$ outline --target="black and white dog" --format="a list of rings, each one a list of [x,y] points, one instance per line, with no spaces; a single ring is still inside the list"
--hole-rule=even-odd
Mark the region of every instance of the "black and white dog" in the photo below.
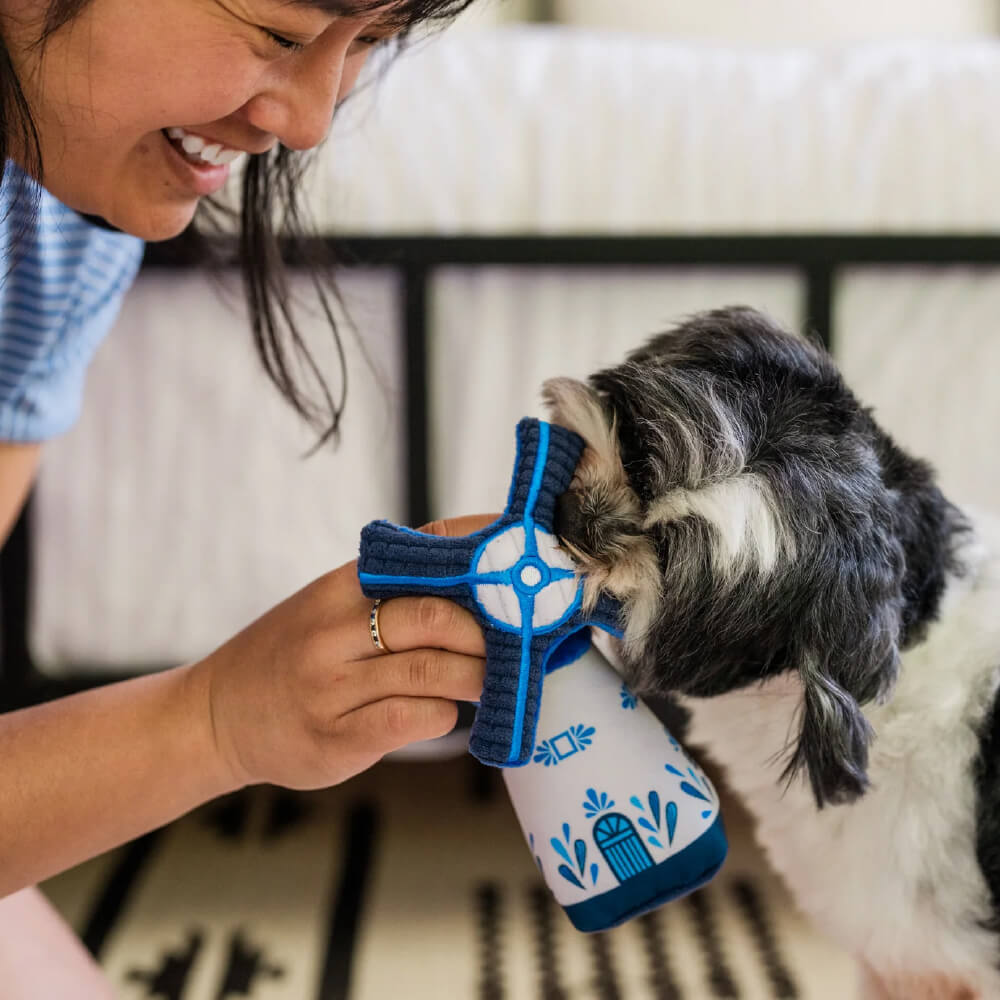
[[[559,505],[556,529],[586,572],[589,600],[604,587],[624,600],[628,623],[621,653],[626,678],[640,694],[677,694],[690,714],[689,742],[708,750],[757,819],[759,839],[801,906],[825,931],[859,958],[868,976],[867,996],[900,1000],[1000,997],[1000,527],[956,508],[941,493],[927,464],[902,452],[845,385],[829,356],[752,310],[735,308],[702,314],[633,353],[624,363],[582,382],[555,378],[544,387],[552,421],[579,432],[587,445],[573,484]]]

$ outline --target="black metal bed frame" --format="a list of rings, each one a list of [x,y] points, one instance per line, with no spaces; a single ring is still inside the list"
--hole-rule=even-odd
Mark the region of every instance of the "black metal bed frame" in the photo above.
[[[836,284],[840,273],[850,267],[953,267],[1000,268],[1000,234],[803,235],[619,236],[587,235],[547,236],[374,237],[338,238],[325,241],[342,266],[398,269],[402,278],[401,327],[403,338],[407,424],[407,507],[409,524],[423,524],[432,517],[428,464],[430,434],[427,367],[429,290],[436,272],[445,267],[505,267],[549,269],[704,268],[770,270],[798,273],[806,285],[804,324],[829,348],[834,349]],[[31,505],[29,501],[0,554],[0,711],[45,700],[115,679],[80,670],[63,679],[46,678],[33,664],[29,641],[31,574]],[[143,267],[153,269],[186,267],[169,248],[150,246]]]

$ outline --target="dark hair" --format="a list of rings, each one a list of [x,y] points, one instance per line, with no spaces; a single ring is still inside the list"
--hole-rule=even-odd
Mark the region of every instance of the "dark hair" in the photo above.
[[[330,256],[314,249],[307,254],[302,253],[308,230],[297,198],[300,180],[309,163],[310,155],[293,151],[279,144],[270,153],[250,156],[242,178],[242,196],[238,210],[204,198],[191,225],[174,243],[186,261],[219,266],[229,262],[219,251],[218,234],[238,216],[239,224],[238,256],[256,349],[267,375],[291,406],[319,432],[318,448],[337,433],[344,406],[347,383],[343,347],[329,301],[338,297]],[[307,267],[321,307],[330,325],[342,376],[342,386],[336,400],[295,322],[275,219],[280,219],[281,237]],[[23,150],[26,172],[44,185],[44,169],[39,138],[29,107],[4,42],[0,38],[0,181],[5,174],[12,148]],[[332,14],[348,17],[390,6],[387,22],[397,33],[385,46],[396,56],[412,41],[417,25],[447,24],[475,0],[333,0],[299,0]],[[76,17],[92,0],[51,0],[37,46],[42,49],[51,35]]]

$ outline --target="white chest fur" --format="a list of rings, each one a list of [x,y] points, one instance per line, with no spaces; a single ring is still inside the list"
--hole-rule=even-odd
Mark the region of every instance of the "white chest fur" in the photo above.
[[[686,699],[692,715],[689,745],[704,748],[725,770],[729,784],[756,816],[760,842],[801,906],[831,937],[880,968],[976,971],[987,996],[1000,996],[1000,943],[978,923],[990,914],[989,894],[975,854],[975,791],[971,770],[979,749],[978,730],[996,692],[1000,653],[1000,546],[976,546],[976,571],[950,586],[939,622],[932,626],[927,639],[904,656],[898,684],[888,704],[864,708],[877,736],[870,755],[871,790],[855,804],[817,810],[806,780],[798,777],[786,790],[779,781],[788,753],[798,736],[801,682],[792,672],[756,687],[710,699]],[[986,535],[996,535],[995,526],[983,525]]]

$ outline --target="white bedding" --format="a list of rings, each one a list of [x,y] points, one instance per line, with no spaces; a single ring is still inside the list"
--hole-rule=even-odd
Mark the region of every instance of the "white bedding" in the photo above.
[[[536,27],[441,38],[397,62],[379,87],[348,103],[335,138],[336,154],[325,157],[310,189],[323,225],[349,232],[683,232],[856,230],[995,231],[1000,227],[997,169],[1000,146],[996,117],[1000,86],[1000,42],[921,42],[799,49],[748,49],[677,43],[635,36]]]

